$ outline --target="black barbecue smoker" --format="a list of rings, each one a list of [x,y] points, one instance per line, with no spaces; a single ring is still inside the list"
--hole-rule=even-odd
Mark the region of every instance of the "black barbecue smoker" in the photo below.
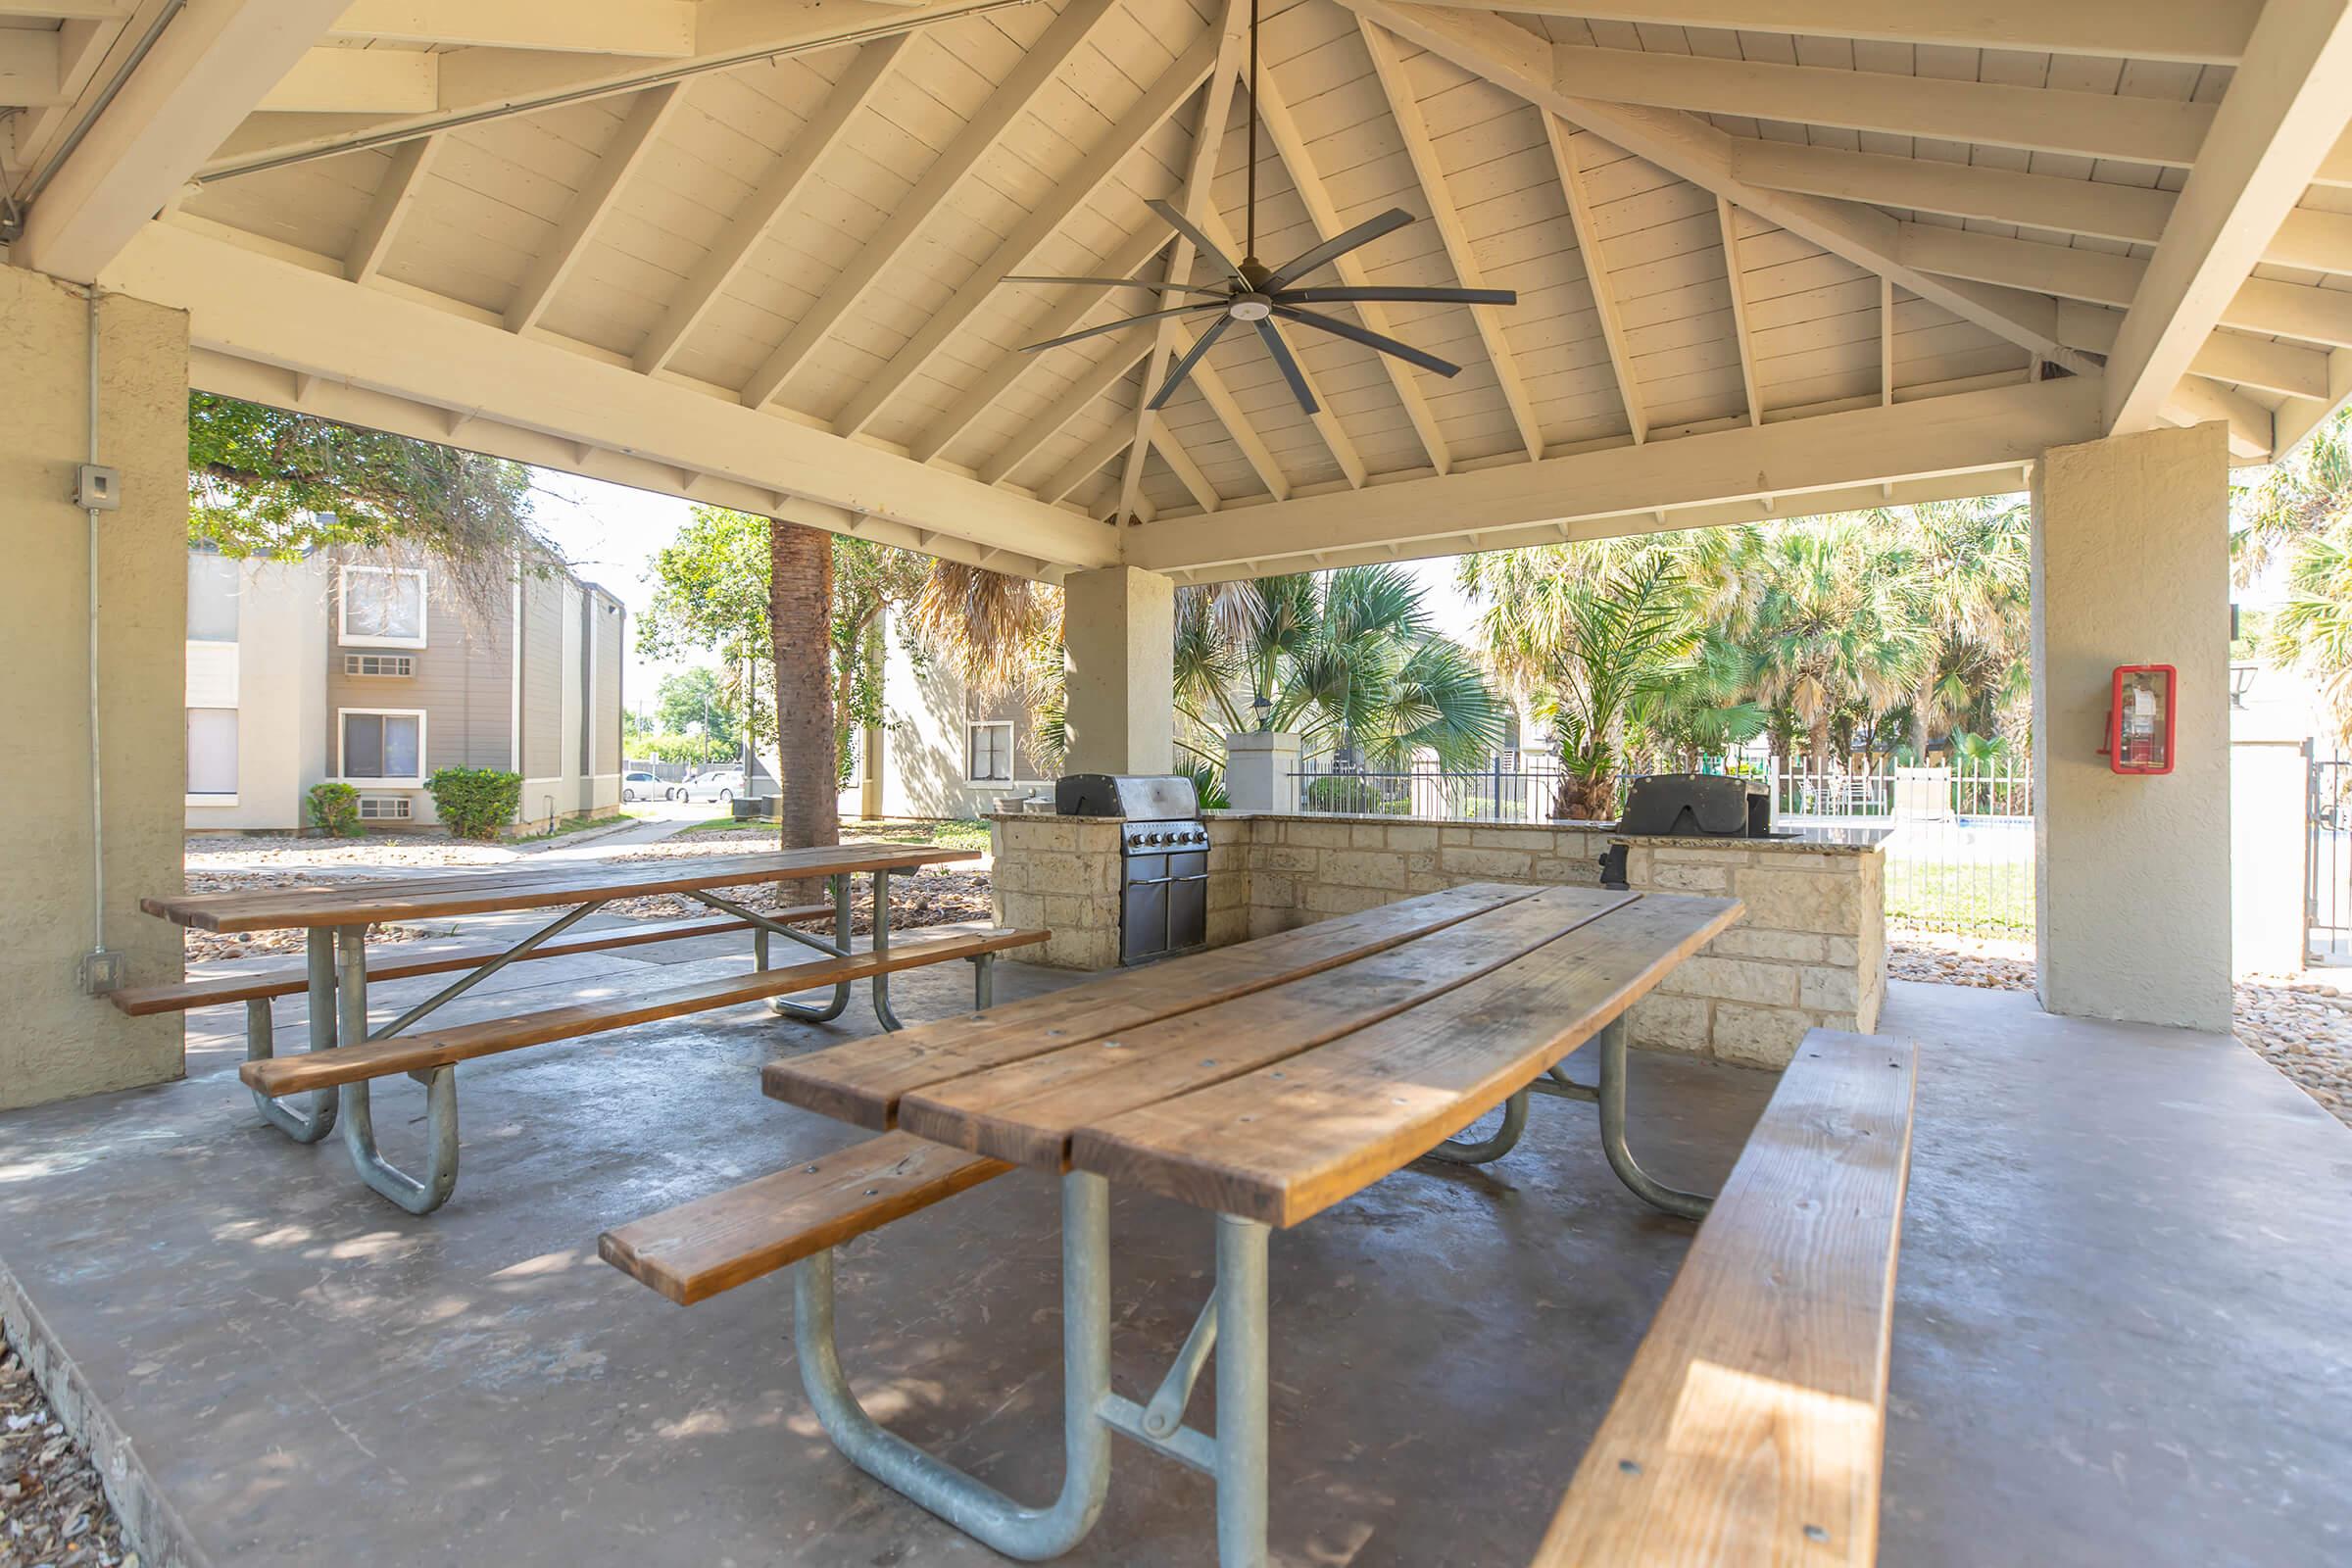
[[[1628,792],[1625,809],[1612,832],[1627,836],[1694,837],[1767,839],[1779,836],[1773,829],[1773,790],[1765,780],[1717,774],[1674,773],[1636,777]],[[1600,858],[1602,886],[1614,889],[1626,889],[1629,845],[1611,845]]]
[[[1071,774],[1056,780],[1055,801],[1057,815],[1121,818],[1121,880],[1120,963],[1135,964],[1201,948],[1206,942],[1208,836],[1192,779],[1179,775]]]

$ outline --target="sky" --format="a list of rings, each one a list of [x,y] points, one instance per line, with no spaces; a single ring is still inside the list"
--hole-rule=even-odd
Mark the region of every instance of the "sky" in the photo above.
[[[643,613],[653,595],[652,570],[656,555],[672,541],[689,520],[692,505],[684,500],[561,472],[532,468],[536,518],[579,575],[614,593],[627,605],[633,621]],[[1453,560],[1449,558],[1403,564],[1428,588],[1428,602],[1440,629],[1466,640],[1476,614],[1473,606],[1453,587]],[[699,661],[656,661],[639,654],[633,628],[623,689],[629,709],[651,710],[661,679],[691,662],[716,663],[714,655]]]

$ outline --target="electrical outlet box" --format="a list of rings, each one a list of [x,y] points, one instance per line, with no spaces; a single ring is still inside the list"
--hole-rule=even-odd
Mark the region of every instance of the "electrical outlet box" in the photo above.
[[[86,510],[119,510],[121,475],[117,468],[93,464],[84,464],[77,466],[74,500],[75,505]]]
[[[81,956],[76,970],[83,994],[94,997],[121,990],[124,982],[123,954],[97,948]]]

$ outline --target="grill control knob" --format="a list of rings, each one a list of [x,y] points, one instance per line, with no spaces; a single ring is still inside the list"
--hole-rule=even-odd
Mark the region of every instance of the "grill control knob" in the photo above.
[[[1149,845],[1156,846],[1165,842],[1165,835],[1157,832],[1153,832],[1146,835],[1145,842]]]
[[[1142,834],[1131,834],[1128,838],[1128,843],[1131,848],[1140,848],[1145,842]]]

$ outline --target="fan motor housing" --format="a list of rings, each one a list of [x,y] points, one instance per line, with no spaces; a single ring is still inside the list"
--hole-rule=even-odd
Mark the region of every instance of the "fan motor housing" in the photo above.
[[[1234,319],[1245,322],[1253,322],[1265,319],[1272,314],[1273,304],[1270,298],[1261,294],[1251,293],[1236,297],[1228,308],[1228,314]]]

